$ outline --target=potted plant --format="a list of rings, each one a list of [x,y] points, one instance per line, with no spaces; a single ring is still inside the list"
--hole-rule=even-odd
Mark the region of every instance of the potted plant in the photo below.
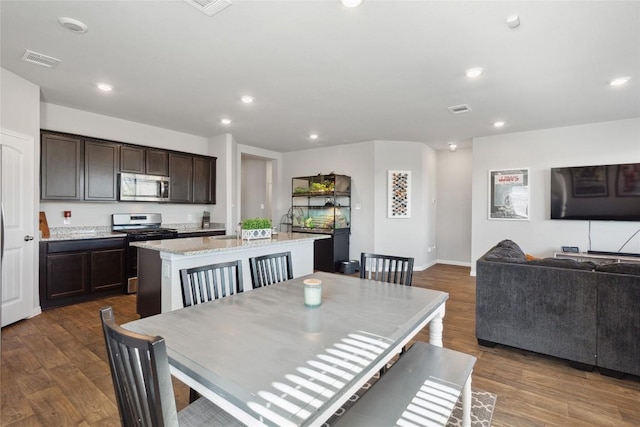
[[[254,218],[250,219],[246,219],[242,221],[242,239],[247,240],[263,238],[271,238],[272,224],[270,219],[264,218]]]

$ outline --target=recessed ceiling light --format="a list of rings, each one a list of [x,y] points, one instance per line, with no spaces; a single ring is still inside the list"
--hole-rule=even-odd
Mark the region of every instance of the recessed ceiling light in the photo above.
[[[222,118],[220,121],[221,124],[224,125],[230,125],[232,121],[231,120],[231,119],[226,118]]]
[[[80,21],[72,18],[66,17],[60,17],[58,20],[61,25],[72,32],[79,34],[85,34],[88,30],[87,25]]]
[[[518,15],[515,15],[508,17],[506,21],[507,25],[510,29],[514,29],[520,26],[520,22],[519,17]]]
[[[241,101],[244,103],[249,104],[254,102],[254,98],[251,96],[246,95],[241,97]]]
[[[497,128],[500,128],[504,126],[505,124],[505,122],[503,121],[497,121],[495,122],[494,122],[493,126]]]
[[[457,144],[454,142],[448,142],[448,144],[449,150],[453,152],[457,150]]]
[[[482,67],[474,67],[467,70],[466,71],[466,76],[470,78],[475,78],[481,75],[483,72],[484,71]]]
[[[98,89],[104,92],[109,92],[113,90],[113,86],[109,84],[105,83],[98,83],[97,85]]]
[[[626,84],[630,79],[630,77],[624,76],[626,77],[621,77],[611,80],[609,84],[612,86],[620,86]]]
[[[362,0],[341,0],[342,5],[346,7],[351,8],[359,6],[362,2]]]
[[[320,135],[313,133],[309,135],[309,138],[312,140],[316,140],[320,137],[318,136]]]

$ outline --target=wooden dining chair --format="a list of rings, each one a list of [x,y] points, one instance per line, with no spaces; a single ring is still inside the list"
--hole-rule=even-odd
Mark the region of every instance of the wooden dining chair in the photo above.
[[[360,277],[362,278],[385,282],[411,286],[414,258],[410,257],[402,257],[369,253],[362,252],[361,256]]]
[[[220,298],[243,292],[243,278],[241,264],[241,260],[227,262],[180,270],[183,304],[186,307]]]
[[[402,257],[369,253],[361,253],[360,276],[361,278],[403,285],[411,287],[414,258],[410,257]],[[386,366],[380,369],[380,376],[384,375],[388,369]],[[404,354],[407,349],[404,345],[400,354]]]
[[[122,426],[138,426],[143,427],[221,425],[239,426],[243,424],[206,399],[201,398],[177,413],[165,342],[162,337],[153,337],[128,331],[116,324],[112,307],[100,308],[100,314],[112,378]]]
[[[253,289],[292,279],[293,278],[291,252],[286,252],[278,253],[255,257],[249,259]]]

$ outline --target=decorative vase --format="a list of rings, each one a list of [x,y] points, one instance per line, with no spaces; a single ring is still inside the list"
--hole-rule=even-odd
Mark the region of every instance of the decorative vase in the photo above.
[[[245,240],[260,239],[271,238],[272,234],[272,228],[267,228],[265,229],[242,229],[242,239]]]

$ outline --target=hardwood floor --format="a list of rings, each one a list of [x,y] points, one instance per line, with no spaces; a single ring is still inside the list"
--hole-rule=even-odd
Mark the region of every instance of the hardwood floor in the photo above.
[[[585,372],[573,369],[565,361],[501,346],[487,348],[479,346],[475,339],[475,279],[469,276],[469,268],[444,265],[437,265],[425,271],[414,273],[413,285],[447,291],[450,296],[444,323],[444,343],[447,347],[475,355],[478,359],[473,376],[473,387],[493,392],[498,396],[492,426],[640,426],[640,378],[627,376],[623,380],[601,376],[597,371]],[[98,313],[99,308],[108,305],[113,306],[117,322],[122,323],[135,319],[135,295],[114,297],[46,311],[32,319],[25,320],[2,329],[0,407],[0,426],[103,426],[120,425]],[[178,409],[184,407],[188,399],[188,388],[177,381],[173,381]],[[428,328],[417,337],[421,340],[428,340]]]

